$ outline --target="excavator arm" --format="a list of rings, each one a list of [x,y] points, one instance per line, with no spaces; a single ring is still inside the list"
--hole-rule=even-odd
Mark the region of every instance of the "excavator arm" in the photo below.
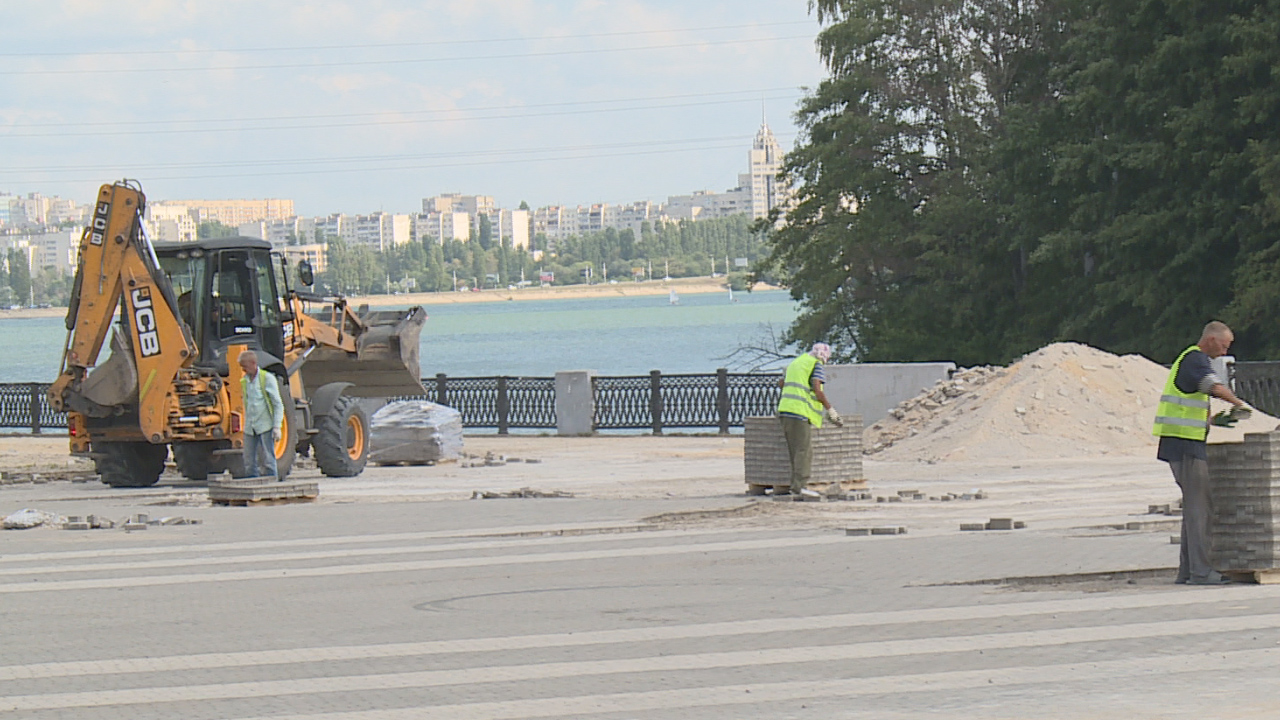
[[[136,406],[142,438],[154,444],[169,441],[168,419],[175,381],[181,369],[190,365],[197,351],[190,330],[178,315],[176,298],[142,229],[141,219],[146,197],[134,184],[122,182],[101,187],[91,223],[81,238],[78,263],[66,325],[68,332],[60,374],[48,393],[51,407],[91,416],[119,413],[123,398],[119,397],[121,388],[134,388],[125,404]],[[121,324],[127,331],[108,362],[96,368],[101,348],[111,330],[117,309],[121,312]],[[113,392],[118,396],[110,401],[105,396]],[[98,371],[105,375],[94,383]]]

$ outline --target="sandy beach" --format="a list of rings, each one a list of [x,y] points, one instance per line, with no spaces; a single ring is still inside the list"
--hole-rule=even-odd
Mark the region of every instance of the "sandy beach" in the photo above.
[[[540,287],[533,286],[516,290],[486,290],[474,292],[450,292],[360,296],[349,298],[353,305],[367,304],[374,307],[510,301],[667,295],[673,288],[679,294],[727,293],[727,286],[722,278],[699,277],[639,282],[626,281],[615,284],[602,284]],[[0,309],[0,320],[8,318],[12,319],[64,317],[68,310],[64,307],[40,308]],[[759,291],[780,289],[774,286],[758,282],[752,289]]]
[[[515,290],[504,289],[461,292],[418,293],[395,295],[377,295],[350,298],[353,304],[367,304],[374,306],[417,304],[422,305],[480,302],[574,299],[666,295],[673,289],[679,294],[726,293],[727,285],[722,278],[699,277],[639,282],[626,281],[615,284],[601,284],[539,287],[533,286]],[[758,282],[752,290],[773,290],[779,288]]]

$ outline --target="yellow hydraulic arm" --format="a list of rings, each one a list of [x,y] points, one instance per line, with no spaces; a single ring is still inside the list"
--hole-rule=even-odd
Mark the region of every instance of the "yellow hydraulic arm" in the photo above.
[[[135,184],[125,182],[101,186],[92,222],[81,238],[78,263],[67,320],[68,338],[64,351],[61,373],[50,389],[49,397],[52,407],[82,412],[90,401],[80,394],[80,385],[95,364],[118,308],[129,331],[137,380],[137,404],[141,437],[153,443],[169,441],[167,414],[178,370],[191,364],[197,351],[190,332],[176,312],[176,299],[140,226],[146,198]]]

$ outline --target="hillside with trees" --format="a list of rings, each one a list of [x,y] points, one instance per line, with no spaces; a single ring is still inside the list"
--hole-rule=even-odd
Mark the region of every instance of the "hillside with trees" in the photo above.
[[[1184,0],[814,0],[820,53],[830,75],[804,99],[797,115],[803,132],[783,171],[800,193],[770,240],[770,256],[759,269],[778,274],[804,306],[788,340],[834,342],[845,357],[867,360],[952,360],[962,364],[1000,363],[1056,340],[1080,341],[1118,353],[1137,352],[1166,363],[1193,340],[1206,320],[1221,318],[1236,329],[1235,355],[1252,359],[1280,357],[1280,56],[1280,1]]]
[[[328,268],[318,281],[329,290],[351,294],[384,293],[394,291],[447,291],[457,287],[506,287],[523,281],[537,284],[542,273],[550,273],[556,286],[610,281],[629,282],[638,277],[681,277],[704,276],[725,272],[726,259],[746,258],[753,263],[765,252],[761,235],[746,215],[710,220],[643,224],[638,235],[629,229],[610,229],[551,242],[543,235],[535,236],[531,250],[542,250],[542,260],[534,261],[532,253],[495,240],[483,225],[475,242],[407,243],[383,252],[326,237]],[[745,282],[746,270],[740,267],[734,278]]]

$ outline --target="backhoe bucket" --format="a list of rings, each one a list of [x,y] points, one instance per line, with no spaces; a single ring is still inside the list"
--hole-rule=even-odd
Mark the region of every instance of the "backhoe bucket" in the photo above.
[[[319,347],[313,351],[300,369],[304,382],[311,392],[326,384],[337,381],[355,383],[343,393],[355,397],[379,398],[426,395],[426,391],[420,381],[419,348],[420,334],[427,315],[420,306],[406,310],[368,311],[358,315],[367,329],[357,340],[357,353],[353,356],[338,349]]]

